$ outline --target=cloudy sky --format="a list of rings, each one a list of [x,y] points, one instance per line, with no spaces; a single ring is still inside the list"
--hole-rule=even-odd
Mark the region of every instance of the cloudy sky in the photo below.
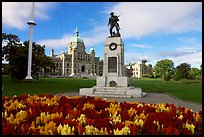
[[[104,53],[104,41],[109,35],[109,27],[107,26],[108,20],[112,11],[117,15],[119,15],[120,32],[125,46],[125,63],[134,63],[142,59],[146,59],[154,66],[157,61],[164,59],[171,59],[176,66],[182,63],[186,63],[191,64],[192,67],[199,67],[202,62],[202,2],[53,2],[35,2],[35,7],[34,20],[37,24],[34,28],[33,37],[33,41],[46,47],[46,55],[49,55],[51,50],[54,49],[56,55],[63,51],[67,52],[69,40],[75,35],[75,28],[78,27],[80,37],[84,40],[87,53],[92,46],[95,49],[96,55],[103,59]],[[30,19],[32,2],[2,2],[2,32],[15,34],[20,38],[22,42],[29,40],[29,27],[27,23]]]

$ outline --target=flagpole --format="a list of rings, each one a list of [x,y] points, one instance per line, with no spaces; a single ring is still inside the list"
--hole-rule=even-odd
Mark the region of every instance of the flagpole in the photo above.
[[[31,71],[32,59],[32,40],[33,28],[36,24],[34,21],[34,9],[35,5],[34,1],[32,5],[31,18],[30,16],[30,21],[27,22],[28,25],[30,25],[30,31],[29,35],[30,35],[29,43],[29,47],[28,60],[27,75],[25,79],[28,80],[32,80],[33,79],[31,75]]]

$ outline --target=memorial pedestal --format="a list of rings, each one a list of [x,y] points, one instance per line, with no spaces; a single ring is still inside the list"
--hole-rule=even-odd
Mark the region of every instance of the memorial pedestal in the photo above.
[[[110,37],[105,40],[104,49],[104,53],[103,72],[103,76],[101,77],[97,77],[96,82],[96,86],[95,86],[91,88],[82,88],[79,93],[80,95],[91,96],[115,97],[141,97],[147,94],[142,92],[141,88],[129,87],[129,78],[125,76],[124,65],[124,45],[122,40],[121,37]]]

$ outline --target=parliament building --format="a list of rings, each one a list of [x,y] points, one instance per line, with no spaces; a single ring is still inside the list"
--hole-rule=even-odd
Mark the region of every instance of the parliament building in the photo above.
[[[103,66],[103,60],[99,59],[101,58],[99,57],[94,56],[96,55],[94,50],[92,46],[92,49],[91,47],[89,53],[86,53],[85,49],[85,45],[83,40],[79,35],[78,29],[76,27],[76,33],[74,37],[72,38],[68,44],[68,48],[67,52],[62,51],[59,55],[55,55],[54,52],[53,48],[50,55],[50,56],[53,60],[55,64],[55,69],[51,69],[49,73],[47,73],[48,76],[52,76],[73,77],[93,77],[97,75],[100,76],[102,76]],[[42,72],[43,74],[43,69]]]

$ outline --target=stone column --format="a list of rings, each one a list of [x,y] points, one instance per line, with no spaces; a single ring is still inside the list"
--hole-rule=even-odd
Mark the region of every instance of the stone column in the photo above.
[[[63,53],[62,58],[62,76],[65,76],[65,66],[64,63],[65,65],[64,59],[65,61],[65,55]]]
[[[72,54],[72,58],[71,71],[71,75],[72,75],[76,74],[74,72],[74,66],[75,58],[74,54],[74,50],[73,48]]]

